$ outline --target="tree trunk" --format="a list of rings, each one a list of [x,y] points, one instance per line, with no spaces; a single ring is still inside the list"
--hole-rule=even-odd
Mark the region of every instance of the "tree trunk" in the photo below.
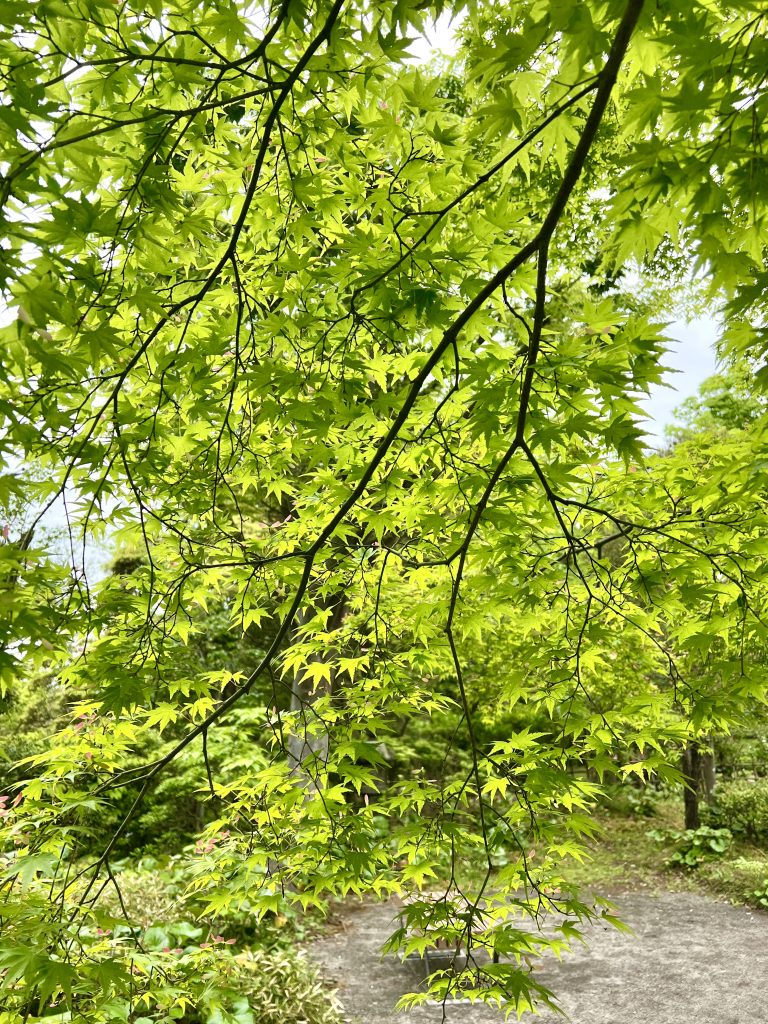
[[[318,731],[319,722],[313,707],[318,698],[332,695],[334,686],[334,673],[331,669],[330,678],[317,682],[308,672],[298,670],[291,684],[290,711],[297,716],[299,723],[287,738],[286,752],[292,775],[298,776],[309,794],[317,791],[317,767],[328,762],[328,734],[326,730]],[[338,593],[329,605],[331,612],[328,629],[332,631],[340,626],[344,616],[345,602],[343,593]],[[329,661],[333,655],[331,651],[315,655],[308,664],[315,664]],[[305,613],[300,612],[296,620],[297,629],[305,622]]]
[[[701,755],[697,744],[693,742],[683,749],[682,758],[682,771],[684,778],[684,803],[685,829],[696,829],[700,828],[699,800],[701,789]]]
[[[708,803],[713,801],[716,782],[716,768],[714,750],[712,747],[702,752],[700,756],[700,768],[701,790],[703,796]]]

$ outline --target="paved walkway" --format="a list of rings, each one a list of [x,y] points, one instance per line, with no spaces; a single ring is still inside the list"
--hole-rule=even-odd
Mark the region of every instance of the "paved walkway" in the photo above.
[[[537,970],[537,977],[556,993],[572,1024],[768,1024],[768,914],[728,905],[687,893],[670,893],[659,895],[628,895],[616,900],[621,918],[636,931],[634,937],[598,923],[587,930],[588,945],[562,961],[548,958]],[[341,913],[341,929],[312,943],[307,951],[326,977],[336,984],[348,1024],[433,1024],[444,1020],[466,1024],[499,1024],[504,1015],[487,1007],[462,1004],[447,1007],[444,1019],[442,1007],[418,1007],[405,1014],[393,1011],[397,999],[408,990],[413,975],[393,957],[380,958],[379,949],[389,933],[396,905],[349,903]],[[538,1016],[524,1015],[526,1024],[562,1024],[562,1018],[547,1011]]]

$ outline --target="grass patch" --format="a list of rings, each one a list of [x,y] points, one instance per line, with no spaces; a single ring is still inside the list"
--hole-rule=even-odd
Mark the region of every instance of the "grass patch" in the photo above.
[[[621,813],[614,807],[600,809],[595,816],[601,827],[601,833],[588,847],[589,857],[582,863],[571,862],[564,873],[567,879],[588,890],[609,895],[632,891],[653,893],[675,891],[697,892],[734,903],[768,909],[768,850],[741,839],[734,839],[724,854],[688,870],[668,865],[674,850],[673,840],[661,843],[648,833],[661,831],[678,832],[683,829],[682,801],[665,800],[657,803],[653,816],[637,816]]]
[[[588,856],[582,863],[570,862],[564,871],[567,881],[576,883],[585,889],[611,894],[629,891],[662,892],[692,890],[690,873],[669,870],[666,866],[668,854],[662,846],[648,834],[651,830],[681,828],[681,823],[674,807],[668,803],[660,804],[652,817],[626,815],[609,808],[600,808],[594,816],[600,827],[600,833],[587,847]]]
[[[698,870],[701,884],[711,894],[726,898],[729,902],[757,907],[768,911],[768,851],[742,843],[736,843],[731,851],[727,860],[702,865]]]

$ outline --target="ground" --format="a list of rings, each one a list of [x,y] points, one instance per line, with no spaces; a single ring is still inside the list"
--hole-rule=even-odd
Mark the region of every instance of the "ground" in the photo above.
[[[621,919],[635,930],[632,936],[600,923],[587,930],[587,945],[560,962],[550,957],[537,966],[536,977],[555,993],[572,1024],[768,1024],[768,912],[758,909],[759,889],[768,891],[768,851],[736,838],[726,852],[688,872],[668,868],[672,846],[663,836],[682,828],[681,800],[656,800],[650,817],[603,808],[594,817],[602,827],[583,864],[571,862],[566,876],[583,888],[612,898]],[[391,931],[397,903],[378,904],[349,901],[338,911],[337,926],[314,940],[307,951],[336,989],[348,1024],[436,1024],[444,1019],[442,1006],[424,1006],[402,1014],[393,1010],[399,997],[420,983],[395,957],[381,958],[380,948]],[[504,1016],[491,1008],[458,1004],[447,1007],[445,1019],[466,1024],[498,1024]],[[539,1016],[524,1015],[525,1024],[550,1024],[563,1019],[546,1011]]]
[[[560,962],[550,959],[537,973],[541,981],[556,992],[571,1024],[712,1024],[766,1024],[768,1013],[765,999],[768,986],[768,913],[730,905],[691,893],[637,894],[616,898],[623,920],[636,931],[633,937],[601,924],[589,930],[588,945]],[[381,957],[379,950],[388,934],[396,905],[349,902],[340,909],[340,928],[310,943],[308,953],[327,979],[335,983],[347,1024],[429,1024],[443,1020],[442,1007],[419,1007],[406,1014],[394,1012],[395,1001],[413,985],[413,975],[392,956]],[[459,1005],[447,1008],[444,1019],[472,1024],[499,1024],[503,1015],[485,1007]],[[563,1019],[546,1012],[540,1016],[524,1015],[527,1024],[552,1024]]]
[[[690,892],[643,893],[616,896],[620,915],[635,931],[634,937],[600,924],[588,930],[588,944],[563,961],[548,960],[537,971],[538,979],[556,992],[571,1024],[764,1024],[768,1021],[768,913],[733,906]],[[307,953],[336,987],[347,1024],[431,1024],[445,1019],[466,1024],[498,1024],[504,1016],[486,1006],[450,1005],[444,1017],[442,1006],[417,1007],[406,1014],[394,1012],[395,1002],[413,985],[413,976],[396,958],[380,956],[380,949],[389,932],[398,905],[349,902],[339,910],[339,928],[312,941]],[[524,1015],[527,1024],[552,1024],[563,1019],[546,1011],[540,1016]]]

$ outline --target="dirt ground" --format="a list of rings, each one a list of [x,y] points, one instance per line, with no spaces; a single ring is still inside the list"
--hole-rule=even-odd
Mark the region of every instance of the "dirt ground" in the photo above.
[[[554,991],[572,1024],[768,1024],[768,914],[727,905],[691,893],[629,894],[616,899],[621,918],[635,930],[634,937],[598,924],[588,930],[588,945],[562,961],[550,959],[537,969],[537,978]],[[444,1019],[442,1006],[422,1006],[405,1013],[395,1013],[395,1001],[413,985],[411,972],[393,957],[382,958],[379,951],[390,930],[397,905],[350,903],[342,910],[340,929],[314,941],[307,950],[310,957],[336,987],[348,1024],[431,1024],[445,1020],[467,1024],[499,1024],[504,1015],[488,1007],[459,1004],[447,1007]],[[546,1011],[539,1016],[523,1015],[526,1024],[554,1024],[564,1019]]]

